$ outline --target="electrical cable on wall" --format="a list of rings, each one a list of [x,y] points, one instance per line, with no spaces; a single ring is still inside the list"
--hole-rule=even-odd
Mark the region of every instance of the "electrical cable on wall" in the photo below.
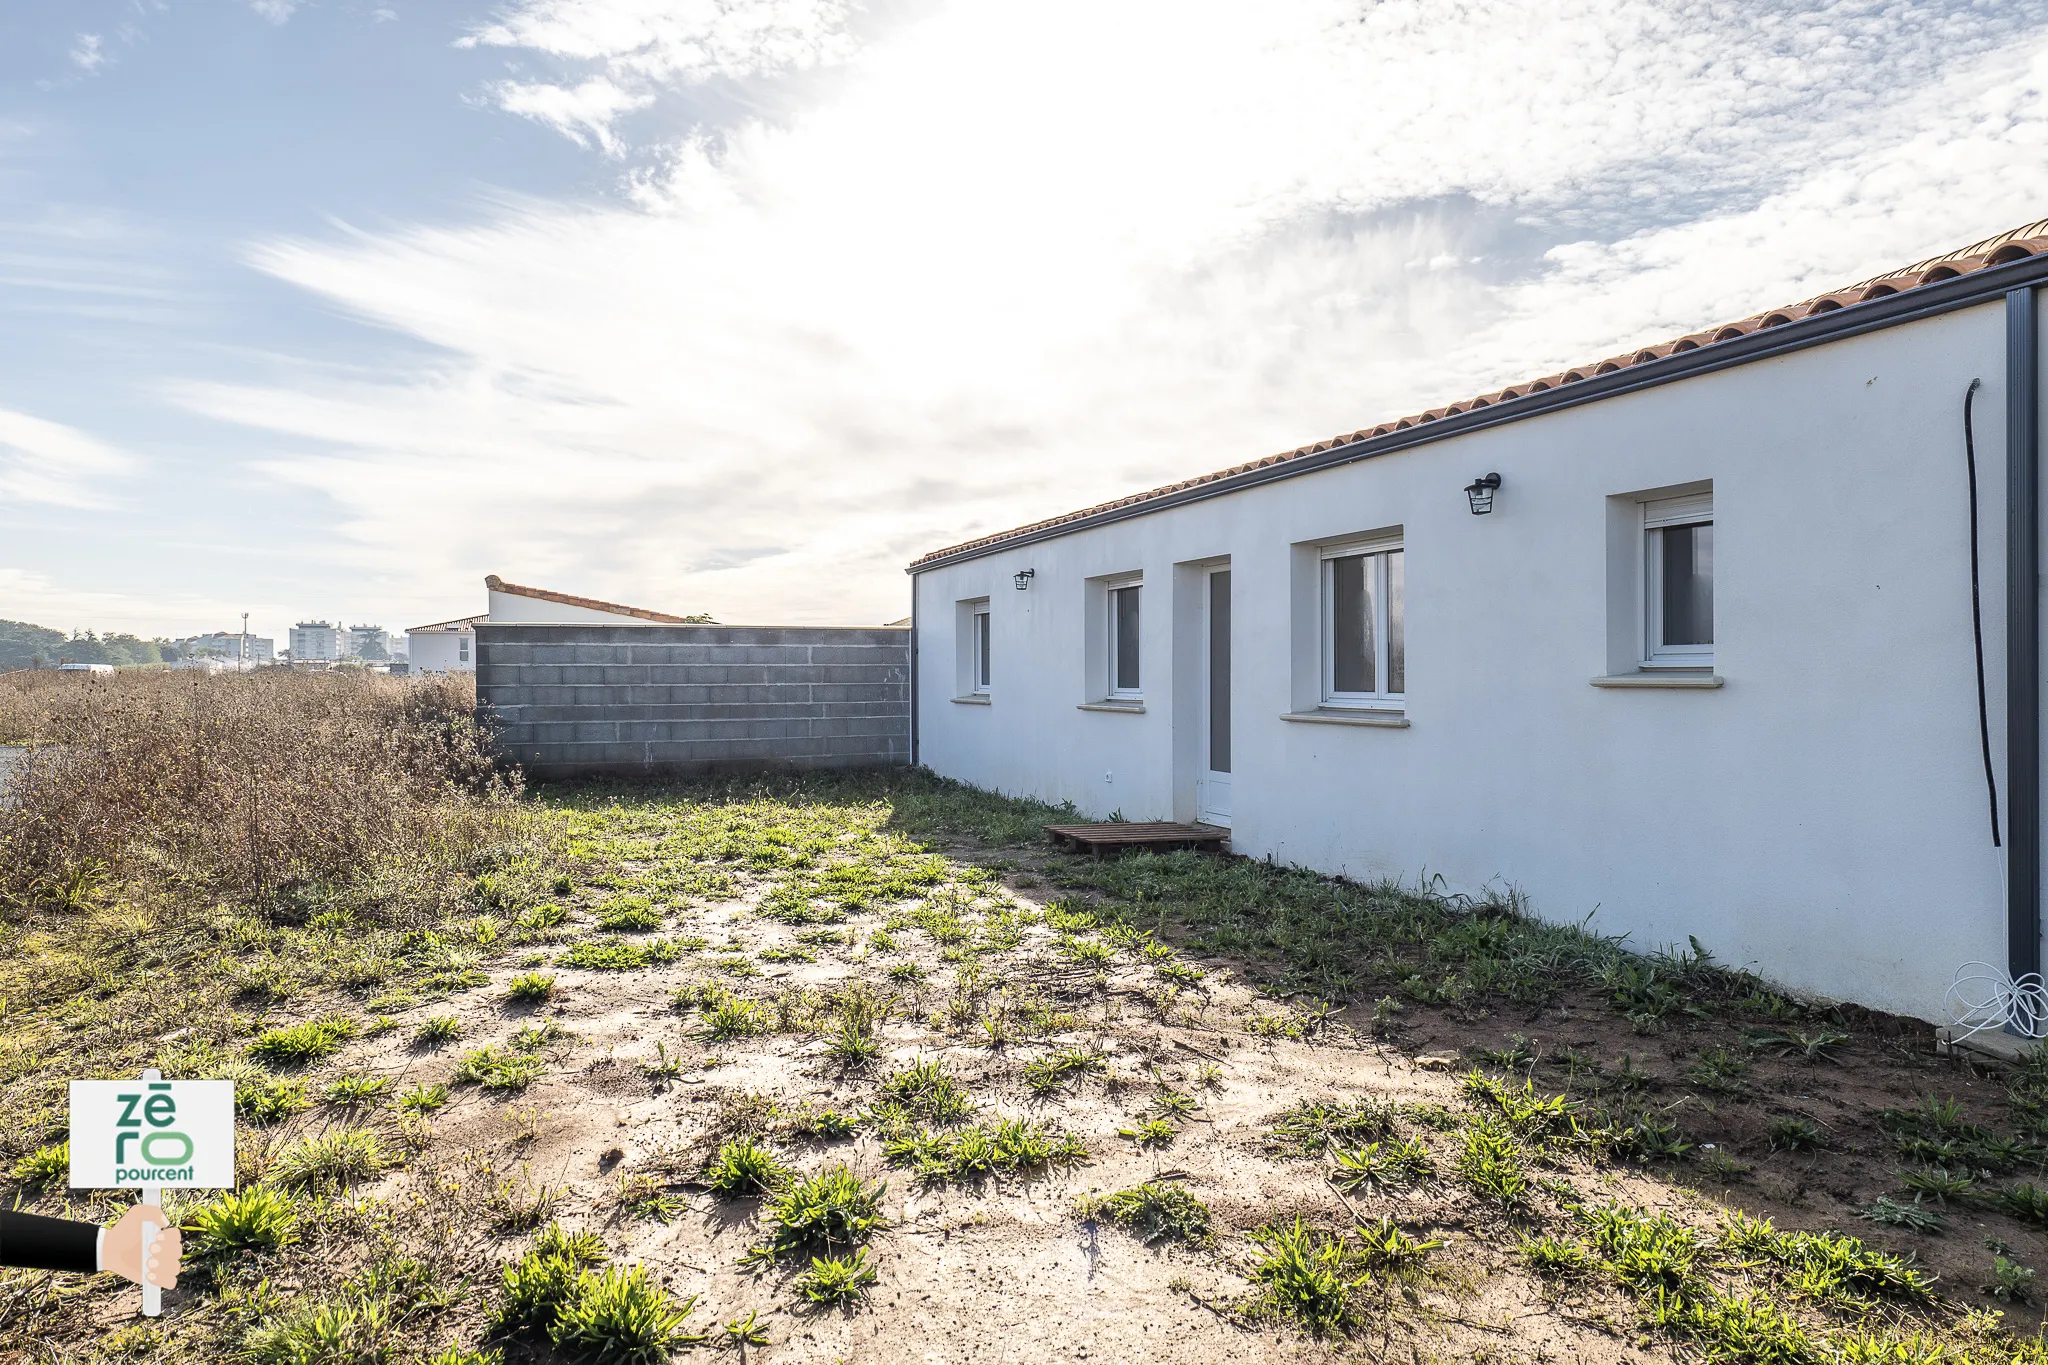
[[[1970,962],[1957,971],[1945,996],[1944,1007],[1958,1038],[1966,1038],[1981,1032],[2007,1031],[2028,1039],[2040,1039],[2048,1028],[2048,989],[2038,974],[2030,973],[2016,980],[2006,970],[1984,962]]]
[[[1983,762],[1988,794],[1993,845],[2001,848],[1998,798],[1988,725],[1981,604],[1979,557],[1979,514],[1972,414],[1974,396],[1981,384],[1981,378],[1973,378],[1966,390],[1963,417],[1969,489],[1971,587],[1977,694]]]

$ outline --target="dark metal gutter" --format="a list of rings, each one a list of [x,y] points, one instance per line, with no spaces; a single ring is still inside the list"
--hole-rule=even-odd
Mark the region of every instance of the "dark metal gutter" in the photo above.
[[[1641,390],[1992,302],[2048,281],[2048,256],[2037,256],[1993,267],[1622,369],[1578,382],[1309,455],[1295,457],[1195,486],[1012,536],[911,565],[906,571],[912,575],[1285,479],[1297,477]]]
[[[2031,280],[2006,293],[2008,569],[2007,578],[2007,760],[2008,824],[2007,853],[2009,973],[2016,980],[2040,970],[2041,793],[2040,781],[2039,502],[2039,367],[2036,292]]]

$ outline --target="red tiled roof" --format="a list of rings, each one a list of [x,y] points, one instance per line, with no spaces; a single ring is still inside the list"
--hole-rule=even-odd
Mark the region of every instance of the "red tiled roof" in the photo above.
[[[488,590],[663,623],[678,624],[698,624],[704,618],[691,618],[661,613],[645,609],[504,582],[495,575],[489,575],[484,582]]]
[[[1105,512],[1143,503],[1218,480],[1407,429],[1465,412],[1506,402],[1778,326],[2048,252],[2048,218],[1940,256],[1786,306],[1548,376],[1196,477],[934,551],[913,561],[912,567],[976,550]]]

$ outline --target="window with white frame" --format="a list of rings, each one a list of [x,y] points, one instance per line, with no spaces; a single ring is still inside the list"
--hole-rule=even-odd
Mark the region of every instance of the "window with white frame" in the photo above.
[[[1321,551],[1322,706],[1399,710],[1405,698],[1404,551],[1398,538],[1381,538],[1368,542],[1326,547]]]
[[[1140,603],[1142,584],[1110,585],[1107,591],[1107,696],[1114,698],[1141,698]]]
[[[991,664],[990,605],[984,600],[973,607],[971,616],[970,669],[971,694],[986,695],[990,690]]]
[[[1641,662],[1645,668],[1707,668],[1713,665],[1713,498],[1710,491],[1643,503],[1644,551],[1644,645]]]
[[[470,658],[470,638],[466,637],[459,637],[458,643],[459,651],[458,657],[460,662],[468,662]]]

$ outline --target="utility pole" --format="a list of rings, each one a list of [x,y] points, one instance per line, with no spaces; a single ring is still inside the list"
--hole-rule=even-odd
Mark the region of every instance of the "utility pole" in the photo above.
[[[242,618],[242,627],[239,641],[238,658],[238,672],[247,670],[249,651],[248,625],[249,613],[245,611],[241,614]]]

